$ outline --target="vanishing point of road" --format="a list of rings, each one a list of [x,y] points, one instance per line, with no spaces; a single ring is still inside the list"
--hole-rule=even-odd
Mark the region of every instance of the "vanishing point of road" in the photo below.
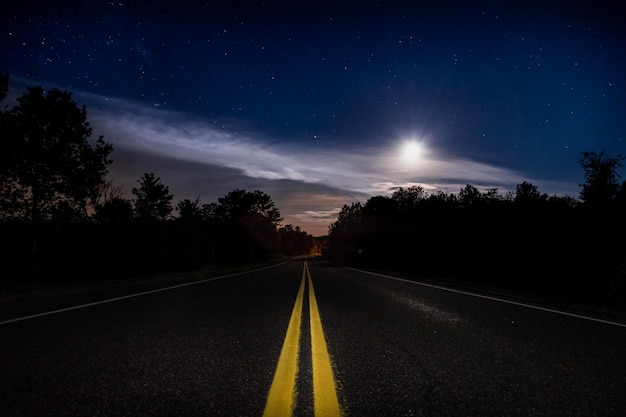
[[[258,417],[309,416],[626,416],[626,325],[495,298],[403,280],[379,274],[339,267],[314,258],[292,260],[272,267],[161,288],[147,288],[126,293],[111,291],[58,300],[40,300],[17,308],[0,305],[0,415],[6,416],[253,416]]]

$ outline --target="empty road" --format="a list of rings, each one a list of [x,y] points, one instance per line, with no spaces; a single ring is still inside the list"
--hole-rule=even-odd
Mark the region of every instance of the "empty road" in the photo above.
[[[109,291],[80,297],[40,300],[24,306],[0,306],[0,416],[282,416],[484,416],[626,416],[626,326],[619,323],[596,321],[561,313],[334,266],[315,258],[293,260],[270,268],[156,290],[152,288],[125,293]]]

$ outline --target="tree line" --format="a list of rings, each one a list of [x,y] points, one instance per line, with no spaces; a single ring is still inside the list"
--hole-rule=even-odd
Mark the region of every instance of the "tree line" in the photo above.
[[[626,181],[620,183],[617,169],[623,166],[623,155],[612,156],[602,152],[583,152],[578,161],[583,170],[584,178],[579,197],[548,195],[539,191],[538,187],[527,181],[517,184],[514,192],[501,193],[495,188],[480,190],[469,183],[457,193],[427,192],[422,186],[400,187],[390,195],[370,197],[365,203],[357,202],[344,205],[336,220],[329,228],[328,247],[323,248],[325,255],[335,262],[394,271],[431,279],[452,279],[460,283],[518,290],[560,297],[602,300],[626,300]]]
[[[236,189],[210,203],[186,199],[174,204],[169,189],[154,172],[145,172],[132,190],[132,198],[125,198],[123,189],[107,179],[113,148],[101,136],[94,141],[85,106],[79,107],[67,92],[30,86],[11,108],[7,104],[0,112],[0,277],[7,280],[21,277],[61,275],[65,278],[125,277],[195,269],[207,265],[259,261],[278,254],[293,255],[317,252],[322,241],[291,225],[281,226],[282,216],[270,196],[259,190],[250,191]],[[345,205],[331,225],[324,253],[332,261],[440,279],[449,278],[459,281],[558,295],[620,299],[626,298],[626,243],[625,234],[626,182],[621,182],[617,169],[623,167],[623,155],[613,157],[603,152],[582,152],[579,161],[585,179],[578,197],[547,195],[528,181],[517,185],[514,192],[500,193],[496,188],[481,190],[469,183],[457,193],[429,192],[419,186],[398,188],[389,196],[373,196],[366,201]],[[7,96],[9,76],[0,72],[0,103]]]
[[[258,261],[278,255],[298,255],[317,250],[318,241],[297,226],[279,226],[283,219],[272,198],[260,190],[248,191],[237,188],[214,202],[203,204],[199,198],[179,201],[174,207],[169,189],[154,172],[145,172],[132,191],[133,198],[124,198],[124,189],[107,179],[113,147],[101,137],[93,140],[85,106],[79,107],[73,100],[69,92],[39,87],[28,87],[26,92],[16,99],[14,107],[5,106],[0,113],[0,275],[7,280],[26,277],[97,278],[107,276],[124,277],[195,269],[211,264],[227,264]],[[0,102],[7,97],[9,78],[7,74],[0,73]]]

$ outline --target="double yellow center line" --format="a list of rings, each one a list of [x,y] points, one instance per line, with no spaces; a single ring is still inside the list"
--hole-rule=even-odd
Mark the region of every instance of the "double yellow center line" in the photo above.
[[[263,416],[268,417],[274,417],[291,416],[295,406],[296,388],[296,382],[298,371],[298,361],[301,329],[303,302],[306,281],[308,277],[308,294],[310,323],[314,412],[316,417],[340,417],[341,413],[338,401],[331,363],[323,331],[317,302],[307,261],[305,261],[301,281],[272,384],[269,393]]]

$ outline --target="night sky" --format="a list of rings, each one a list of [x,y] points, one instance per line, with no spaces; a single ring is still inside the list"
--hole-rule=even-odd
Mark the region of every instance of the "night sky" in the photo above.
[[[174,203],[186,198],[208,203],[237,188],[264,191],[274,199],[287,224],[298,225],[313,235],[325,235],[342,206],[377,195],[390,195],[396,187],[419,184],[429,191],[457,192],[468,183],[482,190],[495,187],[503,194],[525,180],[535,184],[541,192],[578,197],[583,177],[578,161],[581,151],[605,151],[611,155],[626,154],[626,20],[615,2],[594,1],[582,2],[441,1],[425,2],[289,2],[89,1],[3,2],[1,7],[0,70],[10,74],[10,94],[3,106],[31,86],[69,90],[77,104],[86,106],[95,139],[101,135],[114,147],[110,178],[129,194],[144,172],[154,172],[174,193]]]

